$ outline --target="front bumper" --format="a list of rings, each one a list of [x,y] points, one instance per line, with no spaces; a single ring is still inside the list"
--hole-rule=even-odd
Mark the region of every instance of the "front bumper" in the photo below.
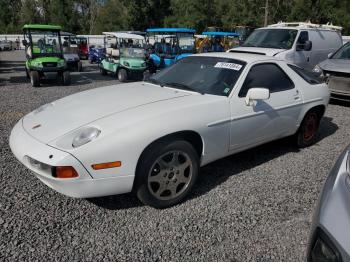
[[[119,194],[131,192],[134,178],[134,176],[128,176],[107,178],[93,179],[82,163],[72,155],[68,153],[40,142],[31,136],[24,130],[21,119],[15,126],[11,132],[10,139],[10,148],[17,159],[29,169],[35,173],[36,177],[40,179],[44,184],[62,194],[73,197],[82,198],[98,197],[103,196]],[[56,167],[59,166],[72,166],[77,172],[80,177],[66,179],[56,178],[52,176],[51,167]],[[33,164],[33,160],[35,160],[41,164]]]
[[[65,70],[67,68],[63,67],[31,67],[30,71],[46,72],[60,72]]]
[[[328,80],[328,84],[331,94],[332,98],[335,99],[350,101],[350,77],[344,77],[334,76],[330,76]]]

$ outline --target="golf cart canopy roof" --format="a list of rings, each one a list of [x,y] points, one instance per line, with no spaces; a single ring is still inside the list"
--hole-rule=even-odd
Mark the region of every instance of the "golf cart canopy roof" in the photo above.
[[[239,35],[238,33],[234,32],[214,32],[208,31],[210,32],[203,32],[202,35],[211,36],[227,36],[238,37]]]
[[[53,25],[34,24],[27,24],[23,26],[23,30],[28,29],[47,30],[61,30],[61,26]]]
[[[62,36],[74,36],[76,35],[68,32],[61,31],[60,34]]]
[[[193,33],[194,35],[195,31],[194,29],[182,28],[150,28],[146,30],[146,32],[151,33]]]
[[[126,33],[122,32],[103,32],[104,35],[109,36],[115,37],[118,38],[130,39],[145,40],[144,36],[139,35],[135,34]]]

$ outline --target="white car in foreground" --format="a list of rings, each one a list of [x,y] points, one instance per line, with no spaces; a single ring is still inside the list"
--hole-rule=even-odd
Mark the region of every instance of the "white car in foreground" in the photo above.
[[[10,145],[14,155],[44,183],[59,192],[68,196],[85,198],[119,194],[134,191],[143,203],[159,208],[163,208],[179,203],[191,190],[198,176],[200,167],[225,156],[283,137],[295,135],[297,144],[302,147],[309,146],[314,142],[318,127],[329,101],[329,91],[326,85],[318,82],[301,69],[275,58],[261,55],[233,53],[212,53],[191,56],[160,72],[145,82],[130,83],[99,88],[75,94],[45,105],[23,117],[13,129],[10,138]]]

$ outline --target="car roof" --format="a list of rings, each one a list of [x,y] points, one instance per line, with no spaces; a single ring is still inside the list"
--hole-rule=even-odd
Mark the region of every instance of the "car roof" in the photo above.
[[[139,35],[137,34],[133,34],[122,32],[103,32],[104,35],[111,36],[118,38],[132,39],[143,40],[145,39],[144,36]]]
[[[182,28],[150,28],[146,30],[146,32],[153,33],[195,33],[195,31],[194,29]]]
[[[76,35],[69,32],[61,31],[60,34],[62,36],[74,36]]]
[[[273,57],[264,55],[248,53],[222,52],[214,52],[210,53],[204,53],[192,55],[193,56],[215,57],[222,58],[227,58],[239,60],[249,63],[251,63],[261,61],[281,61],[283,60],[275,57]]]
[[[202,35],[211,36],[233,36],[235,37],[240,35],[239,33],[233,32],[220,32],[214,31],[216,32],[212,31],[214,32],[210,31],[207,31],[209,32],[203,32]]]
[[[23,29],[31,29],[52,30],[61,30],[61,26],[56,25],[52,25],[36,24],[25,24],[23,27]]]

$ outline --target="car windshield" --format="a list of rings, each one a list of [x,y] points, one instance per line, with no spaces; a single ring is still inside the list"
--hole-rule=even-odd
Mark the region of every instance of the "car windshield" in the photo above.
[[[332,59],[345,59],[349,60],[350,58],[350,43],[348,43],[346,44],[337,51],[332,57]]]
[[[193,91],[201,93],[224,96],[228,96],[235,85],[246,63],[242,61],[233,59],[214,57],[194,56],[190,56],[182,59],[172,66],[156,74],[149,79],[150,82],[165,86]]]
[[[245,47],[257,47],[268,48],[287,49],[291,49],[293,45],[298,32],[297,30],[293,29],[258,29],[253,32],[247,39],[242,46]]]
[[[33,30],[31,30],[32,48],[33,55],[34,54],[54,54],[61,53],[61,50],[58,31]]]
[[[140,48],[120,48],[120,54],[122,57],[131,58],[145,58],[145,50]]]

